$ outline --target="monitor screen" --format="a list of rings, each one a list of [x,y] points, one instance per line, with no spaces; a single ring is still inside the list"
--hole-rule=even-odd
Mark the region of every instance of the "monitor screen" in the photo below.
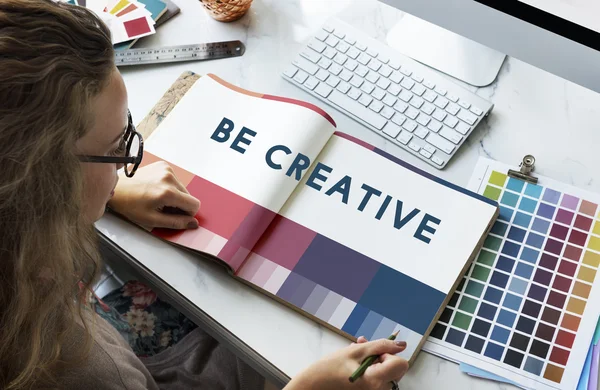
[[[594,49],[600,50],[600,0],[474,0],[547,30]]]

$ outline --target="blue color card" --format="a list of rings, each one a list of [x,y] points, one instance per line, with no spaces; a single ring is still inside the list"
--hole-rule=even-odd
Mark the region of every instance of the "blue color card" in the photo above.
[[[561,193],[557,191],[553,190],[549,188],[546,188],[544,192],[543,199],[545,201],[552,204],[556,205],[558,202],[560,198]]]
[[[521,180],[510,177],[506,186],[506,188],[510,190],[515,192],[520,193],[523,189],[525,182]]]
[[[496,268],[506,272],[511,274],[515,263],[515,260],[509,258],[504,256],[500,256],[497,262],[496,267]]]
[[[490,337],[493,340],[501,344],[506,344],[508,340],[510,333],[510,331],[500,326],[494,326],[493,330]]]
[[[513,310],[518,311],[520,307],[522,300],[523,299],[515,295],[508,293],[504,296],[503,307],[509,308]]]
[[[503,273],[496,271],[494,271],[491,278],[489,282],[492,285],[502,288],[506,287],[506,286],[508,282],[509,276]]]
[[[465,345],[465,349],[469,350],[476,353],[480,353],[482,350],[485,343],[485,340],[475,336],[469,336]]]
[[[499,314],[498,315],[497,322],[502,325],[512,328],[513,325],[516,318],[516,314],[512,312],[502,309],[501,309]]]
[[[521,295],[525,295],[525,292],[527,288],[528,284],[527,282],[521,279],[514,277],[513,277],[511,281],[509,286],[509,290],[517,294]]]
[[[499,304],[502,298],[503,293],[501,290],[488,286],[488,288],[487,288],[484,296],[484,300],[485,300],[492,303]]]
[[[502,249],[502,253],[516,258],[518,255],[521,248],[521,246],[515,243],[506,240]]]
[[[528,372],[536,375],[540,375],[544,364],[544,362],[538,359],[531,356],[528,356],[525,362],[524,369],[524,370]]]
[[[510,192],[504,192],[500,202],[505,205],[512,207],[516,207],[519,197],[519,196]]]
[[[471,330],[471,332],[486,338],[491,328],[491,323],[489,322],[478,319],[476,319],[473,323]]]
[[[453,328],[450,328],[446,337],[445,340],[446,341],[457,346],[461,347],[465,337],[465,333],[457,330]]]
[[[524,247],[522,253],[521,251],[520,259],[521,259],[530,263],[535,264],[537,261],[540,252],[531,248],[525,247]]]
[[[525,190],[525,195],[532,197],[536,199],[539,199],[540,195],[541,195],[543,187],[540,186],[535,184],[528,183]]]
[[[506,221],[510,221],[512,217],[513,214],[513,210],[509,208],[501,206],[499,206],[500,210],[499,214],[498,219]]]
[[[510,228],[507,238],[518,242],[523,242],[524,239],[526,234],[526,230],[514,226]]]
[[[524,228],[528,228],[532,218],[530,215],[521,212],[517,212],[513,221],[513,224]],[[512,209],[511,212],[512,214]]]
[[[493,359],[500,361],[505,348],[497,344],[490,342],[488,344],[484,353],[484,355]]]
[[[516,267],[515,274],[525,279],[530,279],[531,275],[533,271],[533,267],[532,266],[522,262],[519,262]]]
[[[550,222],[546,220],[539,218],[535,217],[533,224],[531,225],[531,229],[541,234],[546,234],[548,231],[550,224]]]
[[[540,249],[543,245],[545,239],[546,238],[542,236],[532,232],[530,232],[527,238],[526,243],[526,244],[534,247]]]
[[[483,301],[480,305],[479,310],[477,314],[478,316],[489,320],[493,320],[496,314],[497,308],[497,307],[484,302]]]
[[[543,217],[548,219],[552,219],[556,208],[553,206],[544,203],[540,203],[540,204],[538,208],[537,215],[539,215]]]
[[[519,205],[519,209],[527,212],[532,214],[534,213],[537,206],[537,201],[531,199],[526,197],[522,197],[520,202]]]

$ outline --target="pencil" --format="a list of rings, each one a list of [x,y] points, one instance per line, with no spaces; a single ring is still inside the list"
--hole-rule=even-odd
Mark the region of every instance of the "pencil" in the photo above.
[[[370,356],[363,360],[361,364],[349,378],[349,380],[351,383],[355,382],[358,378],[362,376],[369,366],[373,364],[379,357],[378,355],[372,355],[374,356]],[[388,337],[388,340],[395,340],[399,332],[400,331],[398,331]]]

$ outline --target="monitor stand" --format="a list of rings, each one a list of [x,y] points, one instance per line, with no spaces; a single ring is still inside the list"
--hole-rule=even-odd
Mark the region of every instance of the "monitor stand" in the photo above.
[[[387,36],[387,42],[389,46],[410,57],[415,60],[474,86],[481,87],[489,85],[495,80],[504,60],[505,55],[471,40],[406,13],[401,20],[390,30]]]

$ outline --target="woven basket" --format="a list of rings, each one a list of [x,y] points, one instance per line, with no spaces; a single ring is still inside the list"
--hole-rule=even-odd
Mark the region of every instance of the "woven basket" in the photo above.
[[[200,0],[201,3],[212,17],[216,20],[224,22],[229,22],[237,20],[243,16],[251,6],[252,0]]]

